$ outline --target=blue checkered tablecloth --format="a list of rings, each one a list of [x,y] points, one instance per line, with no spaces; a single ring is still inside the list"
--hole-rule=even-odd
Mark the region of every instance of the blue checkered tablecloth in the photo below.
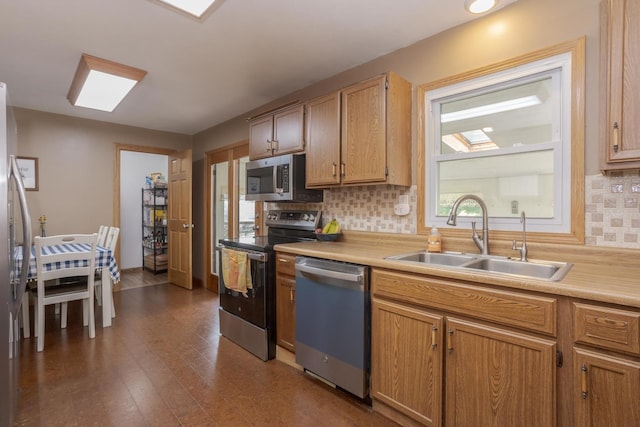
[[[97,246],[96,265],[96,269],[108,268],[111,277],[114,283],[118,283],[120,279],[120,273],[115,259],[110,250],[101,246]],[[90,251],[90,245],[86,244],[63,244],[43,247],[43,254],[82,252]],[[31,246],[31,257],[29,265],[28,280],[35,280],[37,276],[37,270],[35,254],[35,246]],[[16,253],[15,257],[16,261],[17,276],[19,276],[21,268],[22,252],[22,246],[15,247]],[[44,268],[49,271],[60,268],[60,263],[44,264]],[[79,263],[79,260],[73,263]]]

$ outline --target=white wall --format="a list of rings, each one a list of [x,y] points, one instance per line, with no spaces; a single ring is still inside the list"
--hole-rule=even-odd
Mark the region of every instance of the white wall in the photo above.
[[[161,172],[166,178],[168,171],[168,159],[166,155],[162,155],[127,151],[122,151],[120,162],[120,177],[121,181],[120,196],[120,215],[121,219],[120,232],[120,269],[126,269],[142,267],[142,197],[141,190],[145,185],[145,177],[155,172]]]

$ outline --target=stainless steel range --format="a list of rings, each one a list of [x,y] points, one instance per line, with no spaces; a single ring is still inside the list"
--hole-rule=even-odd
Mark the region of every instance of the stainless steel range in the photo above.
[[[224,258],[234,257],[234,261],[246,255],[246,268],[250,274],[249,286],[239,288],[230,274],[225,280],[225,271],[220,276],[219,284],[220,304],[219,312],[220,326],[220,333],[265,361],[275,358],[276,346],[275,281],[275,254],[272,246],[279,243],[288,243],[315,239],[315,231],[321,223],[321,211],[313,210],[269,210],[265,222],[268,228],[268,236],[220,240],[220,265],[223,265]]]

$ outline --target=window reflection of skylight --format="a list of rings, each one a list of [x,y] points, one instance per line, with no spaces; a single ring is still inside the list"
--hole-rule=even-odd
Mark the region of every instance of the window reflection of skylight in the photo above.
[[[158,0],[160,1],[169,5],[170,5],[198,18],[200,18],[215,1],[216,0]]]
[[[491,142],[491,139],[483,131],[478,129],[479,130],[474,130],[461,132],[461,134],[471,145],[489,142]]]
[[[473,152],[498,149],[498,147],[484,131],[479,129],[466,131],[458,133],[450,134],[442,136],[442,142],[451,148],[454,152]]]

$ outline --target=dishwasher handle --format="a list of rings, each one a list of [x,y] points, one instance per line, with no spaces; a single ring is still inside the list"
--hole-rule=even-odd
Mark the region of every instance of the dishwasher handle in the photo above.
[[[365,277],[364,272],[354,273],[343,272],[327,269],[323,269],[303,264],[297,264],[295,268],[298,271],[313,276],[317,281],[321,283],[325,280],[329,279],[340,280],[346,282],[354,283],[359,285],[363,284]]]

